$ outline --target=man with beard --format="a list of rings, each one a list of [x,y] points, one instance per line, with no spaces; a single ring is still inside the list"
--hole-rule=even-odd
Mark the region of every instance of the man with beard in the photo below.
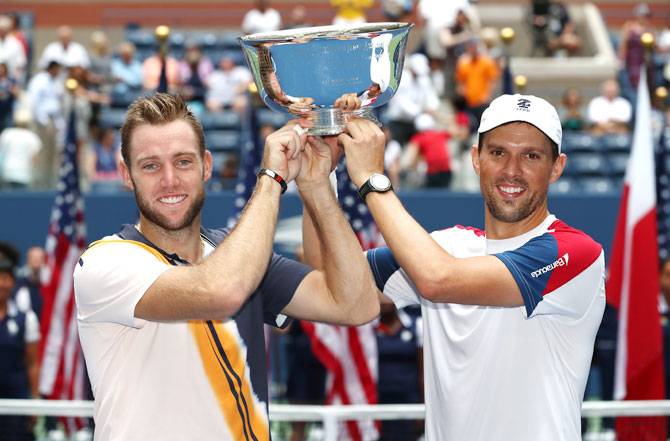
[[[374,319],[380,313],[375,285],[359,244],[337,204],[330,187],[329,173],[342,151],[316,137],[298,133],[295,120],[267,138],[257,185],[235,228],[212,230],[201,226],[201,209],[205,196],[204,184],[212,173],[212,155],[206,151],[202,127],[181,98],[164,93],[139,99],[130,106],[121,132],[123,160],[119,164],[126,185],[134,191],[140,214],[139,224],[125,226],[120,232],[91,244],[78,261],[74,275],[80,337],[95,399],[95,440],[269,440],[268,397],[263,322],[277,326],[286,325],[286,316],[345,325],[358,325]],[[272,253],[272,246],[282,192],[294,178],[323,248],[325,271],[316,270]]]
[[[393,301],[397,307],[420,304],[424,326],[426,441],[581,440],[580,410],[592,356],[594,341],[605,306],[603,249],[587,235],[563,223],[547,210],[548,186],[562,174],[567,158],[561,151],[561,123],[554,107],[536,96],[505,95],[494,100],[482,115],[478,143],[470,151],[485,203],[484,212],[485,231],[469,227],[456,226],[429,234],[407,213],[383,174],[384,136],[373,124],[359,120],[338,137],[345,149],[348,172],[389,245],[366,253],[384,303]],[[307,240],[305,250],[307,264],[316,261],[308,257],[319,251]]]

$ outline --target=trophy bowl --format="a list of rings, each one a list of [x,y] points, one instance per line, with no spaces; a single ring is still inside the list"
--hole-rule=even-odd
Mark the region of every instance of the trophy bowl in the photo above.
[[[401,79],[408,36],[413,23],[370,23],[347,27],[335,26],[323,26],[253,34],[238,38],[255,81],[260,96],[272,110],[311,120],[313,125],[308,132],[314,135],[335,135],[341,133],[345,124],[347,114],[355,114],[381,125],[374,116],[372,109],[388,102],[396,92]],[[342,102],[350,103],[344,108]]]

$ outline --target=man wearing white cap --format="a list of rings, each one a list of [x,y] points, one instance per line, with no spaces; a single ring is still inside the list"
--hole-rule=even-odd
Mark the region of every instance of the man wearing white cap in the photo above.
[[[425,361],[426,441],[522,441],[581,440],[580,411],[596,335],[605,305],[603,247],[582,232],[566,225],[547,210],[547,187],[561,175],[567,158],[560,150],[562,132],[557,112],[548,102],[535,96],[505,95],[495,99],[481,117],[479,145],[472,146],[472,160],[485,202],[485,231],[470,227],[457,226],[428,234],[405,210],[383,173],[383,138],[375,126],[364,120],[353,121],[339,137],[346,154],[348,172],[382,232],[389,247],[370,250],[366,255],[376,280],[382,302],[394,302],[396,306],[421,305],[425,339]]]

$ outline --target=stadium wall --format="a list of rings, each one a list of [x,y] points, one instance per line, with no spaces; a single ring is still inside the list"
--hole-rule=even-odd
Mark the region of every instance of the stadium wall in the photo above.
[[[438,190],[402,191],[400,196],[408,211],[429,231],[438,230],[457,224],[484,229],[483,199],[480,195],[455,193]],[[51,209],[56,192],[0,192],[0,206],[5,207],[0,218],[0,240],[9,240],[19,247],[23,255],[30,246],[43,245],[47,234]],[[604,246],[607,257],[614,231],[619,202],[619,194],[586,196],[549,195],[549,210],[573,227],[583,230]],[[119,231],[122,224],[137,222],[138,213],[132,193],[114,195],[88,195],[84,197],[87,238],[90,242]],[[235,194],[231,192],[208,195],[203,210],[202,225],[209,227],[224,226],[233,209]],[[288,194],[283,197],[280,218],[284,220],[301,215],[302,203],[296,194]]]

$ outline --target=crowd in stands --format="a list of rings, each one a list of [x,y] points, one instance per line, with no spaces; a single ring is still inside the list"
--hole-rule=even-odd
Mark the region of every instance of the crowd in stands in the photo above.
[[[84,191],[122,191],[122,184],[114,164],[119,141],[114,130],[121,126],[125,107],[139,95],[157,90],[163,63],[152,32],[128,29],[126,41],[111,49],[106,33],[95,31],[87,47],[73,39],[70,26],[59,27],[57,40],[48,44],[32,64],[27,36],[17,25],[16,14],[0,15],[0,130],[10,128],[0,143],[0,181],[3,188],[54,189],[69,111],[75,108],[82,174],[81,184]],[[477,190],[477,180],[469,164],[469,148],[482,111],[501,90],[506,58],[498,29],[482,26],[476,4],[466,0],[445,2],[436,0],[403,1],[385,0],[381,7],[388,20],[404,20],[413,12],[422,41],[407,55],[402,80],[393,99],[379,110],[382,122],[390,128],[389,142],[401,146],[387,154],[389,171],[397,189],[435,186],[463,191]],[[165,59],[168,91],[186,96],[194,113],[208,123],[208,147],[215,153],[216,177],[210,191],[232,188],[242,144],[245,121],[252,103],[248,89],[253,80],[233,33],[178,33],[169,40],[168,54]],[[634,96],[644,52],[639,36],[645,31],[656,34],[655,62],[667,64],[664,80],[662,68],[655,69],[657,86],[670,78],[670,25],[657,32],[649,22],[650,9],[643,3],[637,5],[624,25],[617,43],[622,72],[602,85],[602,95],[583,103],[579,89],[567,89],[560,108],[565,130],[591,135],[591,145],[600,143],[593,139],[616,134],[624,137],[616,143],[625,142],[632,129]],[[568,57],[581,54],[582,42],[566,6],[557,0],[529,0],[527,25],[532,39],[532,56]],[[247,34],[322,24],[307,22],[305,6],[297,4],[286,18],[264,0],[258,0],[242,19],[239,33]],[[363,23],[373,2],[331,0],[335,24]],[[75,77],[80,85],[71,93],[65,90],[64,80]],[[665,103],[657,99],[658,126],[662,126]],[[441,134],[426,153],[425,134]],[[269,117],[274,128],[285,120]],[[435,180],[435,170],[450,177]],[[606,189],[618,188],[617,181]]]

